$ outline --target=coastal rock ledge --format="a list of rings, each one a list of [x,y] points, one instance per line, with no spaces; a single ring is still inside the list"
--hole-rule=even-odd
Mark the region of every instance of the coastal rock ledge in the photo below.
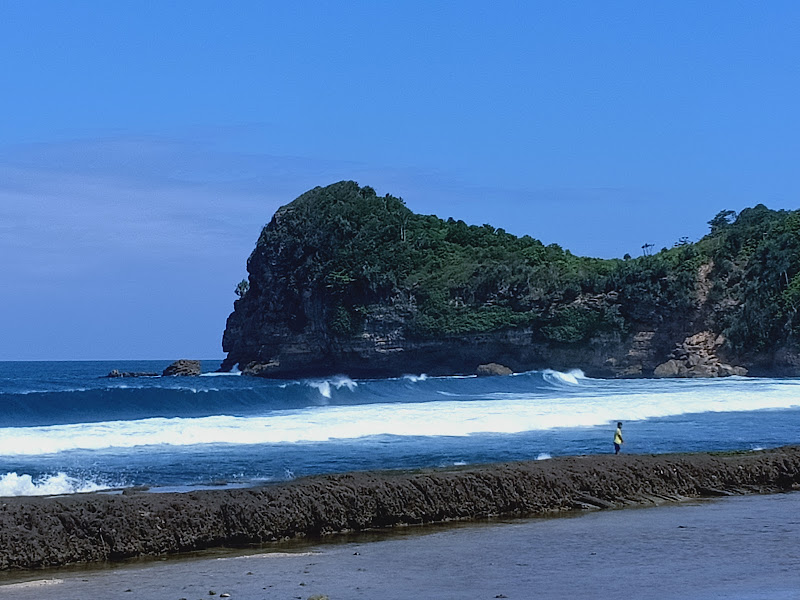
[[[596,455],[413,472],[365,472],[318,476],[253,489],[209,490],[179,494],[173,493],[77,494],[72,496],[3,498],[0,514],[0,569],[26,569],[179,553],[215,547],[255,544],[285,539],[445,521],[554,514],[574,510],[617,508],[677,502],[688,498],[786,491],[800,488],[800,445],[763,451],[730,454]]]

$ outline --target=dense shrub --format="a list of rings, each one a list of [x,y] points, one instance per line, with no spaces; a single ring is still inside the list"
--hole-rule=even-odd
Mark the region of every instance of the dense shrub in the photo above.
[[[625,333],[634,325],[656,326],[671,319],[684,319],[698,306],[697,277],[700,265],[713,264],[707,302],[716,307],[707,318],[710,326],[725,332],[734,348],[758,350],[778,340],[797,339],[800,328],[800,211],[773,211],[761,205],[740,212],[722,211],[709,222],[710,234],[695,244],[683,238],[673,247],[645,257],[608,260],[578,257],[554,244],[547,246],[529,236],[517,237],[490,225],[475,226],[456,220],[412,213],[400,198],[378,195],[371,187],[360,187],[354,182],[342,182],[323,188],[315,188],[282,209],[262,232],[252,258],[282,266],[279,275],[285,305],[294,308],[287,321],[297,330],[312,321],[311,315],[299,314],[313,297],[332,336],[357,335],[377,307],[404,306],[406,335],[424,337],[527,327],[542,339],[561,344],[578,343],[600,333]],[[251,272],[251,288],[260,285]],[[250,295],[240,283],[240,296]]]

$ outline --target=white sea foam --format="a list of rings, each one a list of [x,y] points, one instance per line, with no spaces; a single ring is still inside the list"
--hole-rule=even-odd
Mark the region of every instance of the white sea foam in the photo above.
[[[34,496],[64,494],[98,491],[99,490],[108,489],[108,487],[92,481],[81,480],[70,476],[62,472],[34,480],[32,476],[28,474],[19,475],[15,472],[10,472],[0,476],[0,496]]]
[[[1,590],[5,591],[12,590],[23,589],[27,590],[27,589],[63,584],[65,580],[61,579],[47,579],[7,584],[2,584]]]
[[[17,395],[42,394],[55,394],[70,393],[74,392],[79,393],[88,391],[88,388],[82,388],[54,389],[30,389],[14,391],[0,391],[0,395],[12,394]]]
[[[537,455],[536,460],[547,460],[552,458],[552,456],[548,453],[543,452]]]
[[[563,372],[547,369],[542,372],[543,379],[547,382],[557,384],[580,385],[579,380],[587,378],[581,370],[576,369],[565,372]]]
[[[236,376],[240,376],[242,375],[241,371],[235,370],[237,371],[223,372],[216,372],[202,373],[199,377],[217,377]]]
[[[403,376],[403,379],[414,383],[422,381],[426,381],[428,378],[427,374],[423,373],[419,375],[414,375],[408,374]]]
[[[268,444],[323,441],[383,435],[410,436],[465,436],[481,433],[509,434],[558,428],[607,426],[611,420],[633,421],[691,413],[738,411],[791,408],[800,406],[800,381],[784,380],[724,382],[656,381],[622,383],[591,380],[589,384],[568,385],[563,394],[545,398],[522,393],[505,393],[501,396],[463,401],[449,397],[427,402],[327,405],[277,411],[265,415],[244,417],[222,415],[194,418],[152,418],[137,420],[30,427],[12,427],[0,429],[0,455],[40,455],[79,449],[94,450],[143,446],[187,446],[205,444]],[[309,383],[324,396],[334,387],[354,389],[357,384],[344,378]]]
[[[317,389],[324,398],[331,399],[331,388],[339,389],[346,386],[350,391],[354,391],[358,387],[358,383],[345,376],[339,376],[331,379],[321,380],[313,380],[306,382],[309,386]]]
[[[331,398],[331,391],[330,382],[326,380],[320,381],[309,382],[310,387],[316,388],[323,397],[329,399]]]

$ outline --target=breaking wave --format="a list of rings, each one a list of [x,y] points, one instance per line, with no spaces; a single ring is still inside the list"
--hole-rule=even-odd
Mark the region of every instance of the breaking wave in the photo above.
[[[92,492],[109,489],[109,486],[100,484],[90,480],[85,480],[69,476],[63,472],[36,478],[28,474],[19,475],[15,472],[10,472],[0,476],[0,496],[38,496]]]
[[[582,379],[577,375],[549,373],[544,378],[552,377],[565,389],[545,394],[531,385],[524,393],[509,385],[504,392],[491,391],[497,386],[481,389],[442,391],[450,382],[440,380],[431,390],[414,390],[401,396],[397,387],[390,387],[395,396],[370,391],[369,386],[386,382],[354,381],[344,377],[295,384],[302,390],[312,390],[327,403],[312,402],[300,408],[268,408],[268,402],[255,414],[224,414],[97,421],[38,426],[0,428],[0,456],[49,454],[75,450],[93,450],[147,446],[188,446],[208,444],[277,444],[366,438],[381,435],[414,437],[465,436],[477,434],[509,434],[565,428],[605,426],[612,420],[634,421],[692,413],[743,411],[789,408],[800,406],[800,386],[788,382],[762,387],[756,395],[748,385],[728,385],[725,381],[696,383],[670,382],[628,382],[622,387],[616,382]],[[357,396],[366,392],[370,402]],[[422,382],[404,384],[418,387]],[[350,398],[336,397],[343,392]]]

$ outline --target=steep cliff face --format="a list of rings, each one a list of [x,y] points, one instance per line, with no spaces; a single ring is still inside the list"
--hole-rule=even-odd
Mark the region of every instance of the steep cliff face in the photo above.
[[[249,286],[235,303],[223,336],[224,369],[237,365],[248,374],[275,377],[313,376],[340,373],[356,376],[393,376],[409,373],[450,374],[473,373],[478,365],[495,361],[516,370],[581,368],[592,377],[717,376],[746,373],[746,366],[758,373],[800,374],[793,312],[782,328],[789,332],[775,344],[763,344],[756,350],[729,342],[723,333],[730,331],[744,339],[735,319],[748,299],[743,284],[747,264],[729,262],[722,271],[703,243],[684,245],[643,259],[606,261],[576,257],[554,245],[546,247],[529,237],[518,238],[486,225],[480,228],[410,212],[401,200],[346,181],[323,188],[315,188],[278,210],[263,231],[248,262]],[[789,291],[798,269],[800,250],[783,273]]]

